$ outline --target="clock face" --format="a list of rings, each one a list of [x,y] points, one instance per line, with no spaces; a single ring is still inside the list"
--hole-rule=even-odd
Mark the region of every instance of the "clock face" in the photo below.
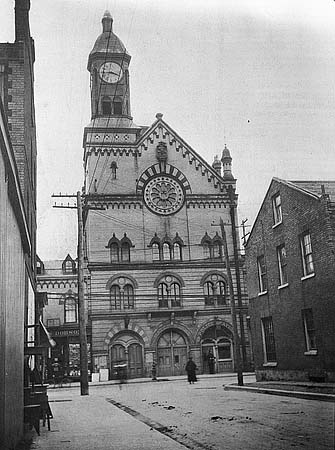
[[[115,83],[121,79],[123,74],[122,68],[116,63],[114,62],[106,62],[100,66],[99,73],[101,79],[107,83]]]
[[[153,212],[157,214],[166,215],[172,214],[178,211],[183,206],[184,200],[184,191],[178,181],[166,175],[159,175],[149,181],[144,188],[144,200],[148,208]]]

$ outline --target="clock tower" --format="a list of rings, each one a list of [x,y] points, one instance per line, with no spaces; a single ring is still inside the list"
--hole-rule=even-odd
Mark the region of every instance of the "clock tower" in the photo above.
[[[238,256],[238,232],[232,224],[239,222],[236,213],[237,197],[235,190],[236,181],[231,172],[232,159],[228,148],[223,151],[222,164],[216,159],[214,168],[165,122],[162,113],[157,113],[154,122],[149,126],[136,125],[133,121],[130,108],[129,67],[131,57],[122,42],[113,32],[111,15],[107,11],[102,18],[102,33],[97,39],[88,57],[88,67],[91,77],[91,120],[84,130],[83,142],[85,179],[83,192],[85,204],[84,238],[87,267],[87,296],[89,304],[88,325],[92,338],[92,364],[96,371],[109,369],[111,378],[121,360],[127,367],[128,377],[151,376],[152,367],[157,364],[157,376],[182,375],[190,352],[202,373],[212,371],[208,364],[210,352],[215,356],[216,372],[232,371],[234,367],[229,285],[223,258],[223,238],[211,225],[222,221],[227,224],[226,238],[229,254],[235,257],[234,286],[240,286],[236,267]],[[241,341],[243,342],[247,298],[242,289],[237,295],[240,318]]]
[[[131,58],[122,42],[113,32],[113,20],[109,11],[106,11],[102,19],[102,32],[97,39],[89,56],[87,68],[91,75],[91,116],[92,120],[96,119],[95,126],[102,125],[113,126],[129,126],[132,120],[130,108],[129,70],[129,65]],[[107,124],[106,119],[108,119],[108,125]]]

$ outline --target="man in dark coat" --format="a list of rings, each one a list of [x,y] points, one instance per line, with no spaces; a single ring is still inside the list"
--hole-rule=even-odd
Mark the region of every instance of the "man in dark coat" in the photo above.
[[[189,384],[193,383],[192,384],[197,381],[196,374],[197,367],[193,360],[192,359],[191,355],[185,367],[186,372],[187,372]]]

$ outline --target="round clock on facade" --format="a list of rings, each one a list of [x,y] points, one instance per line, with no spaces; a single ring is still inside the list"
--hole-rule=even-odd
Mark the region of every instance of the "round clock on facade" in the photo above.
[[[116,63],[114,62],[106,62],[100,66],[99,73],[101,79],[107,83],[115,83],[121,79],[123,74],[122,68]]]
[[[146,185],[144,189],[144,201],[149,209],[156,214],[167,215],[177,212],[183,205],[184,201],[184,192],[182,186],[174,179],[166,175],[160,175],[151,179]]]

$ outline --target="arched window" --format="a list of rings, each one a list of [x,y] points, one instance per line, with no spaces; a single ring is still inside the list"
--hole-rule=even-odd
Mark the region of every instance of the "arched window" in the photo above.
[[[118,99],[115,99],[113,102],[113,109],[114,115],[122,115],[122,101]]]
[[[219,242],[217,240],[215,243],[214,241],[213,250],[213,257],[216,258],[220,258],[222,253],[221,250],[221,246]]]
[[[157,243],[153,243],[152,246],[152,257],[153,261],[159,261],[160,259],[159,244]]]
[[[216,289],[217,303],[219,305],[225,305],[226,303],[226,284],[222,281],[218,281],[216,285]]]
[[[115,242],[110,245],[110,253],[111,263],[115,263],[119,262],[119,245]]]
[[[177,283],[172,283],[170,287],[170,293],[171,303],[171,307],[180,307],[181,305],[181,292],[180,285]]]
[[[64,307],[64,322],[67,323],[76,323],[77,321],[77,308],[75,299],[72,297],[70,297],[65,300]]]
[[[181,246],[180,244],[176,242],[173,246],[173,259],[176,260],[181,260],[182,258]]]
[[[71,274],[76,273],[76,264],[75,262],[69,254],[68,254],[62,264],[62,270],[64,274]]]
[[[203,255],[204,259],[206,259],[210,258],[210,247],[208,243],[206,241],[203,245]]]
[[[129,262],[130,260],[130,244],[127,242],[123,242],[121,246],[121,258],[122,262]]]
[[[112,114],[111,99],[108,97],[103,97],[102,100],[102,114],[104,115],[108,115],[108,116]]]
[[[204,292],[205,301],[205,305],[214,305],[214,286],[212,282],[210,281],[206,281],[203,286]]]
[[[111,289],[110,290],[110,295],[111,305],[112,309],[118,310],[121,309],[121,294],[120,287],[117,285],[112,285]]]
[[[166,261],[171,260],[170,245],[166,242],[164,243],[163,244],[163,260],[165,260]]]
[[[124,286],[124,293],[123,291],[124,297],[124,309],[133,309],[134,307],[134,291],[132,286],[128,284]]]
[[[165,283],[160,283],[158,286],[158,295],[159,307],[163,307],[167,308],[168,306],[168,285]]]

